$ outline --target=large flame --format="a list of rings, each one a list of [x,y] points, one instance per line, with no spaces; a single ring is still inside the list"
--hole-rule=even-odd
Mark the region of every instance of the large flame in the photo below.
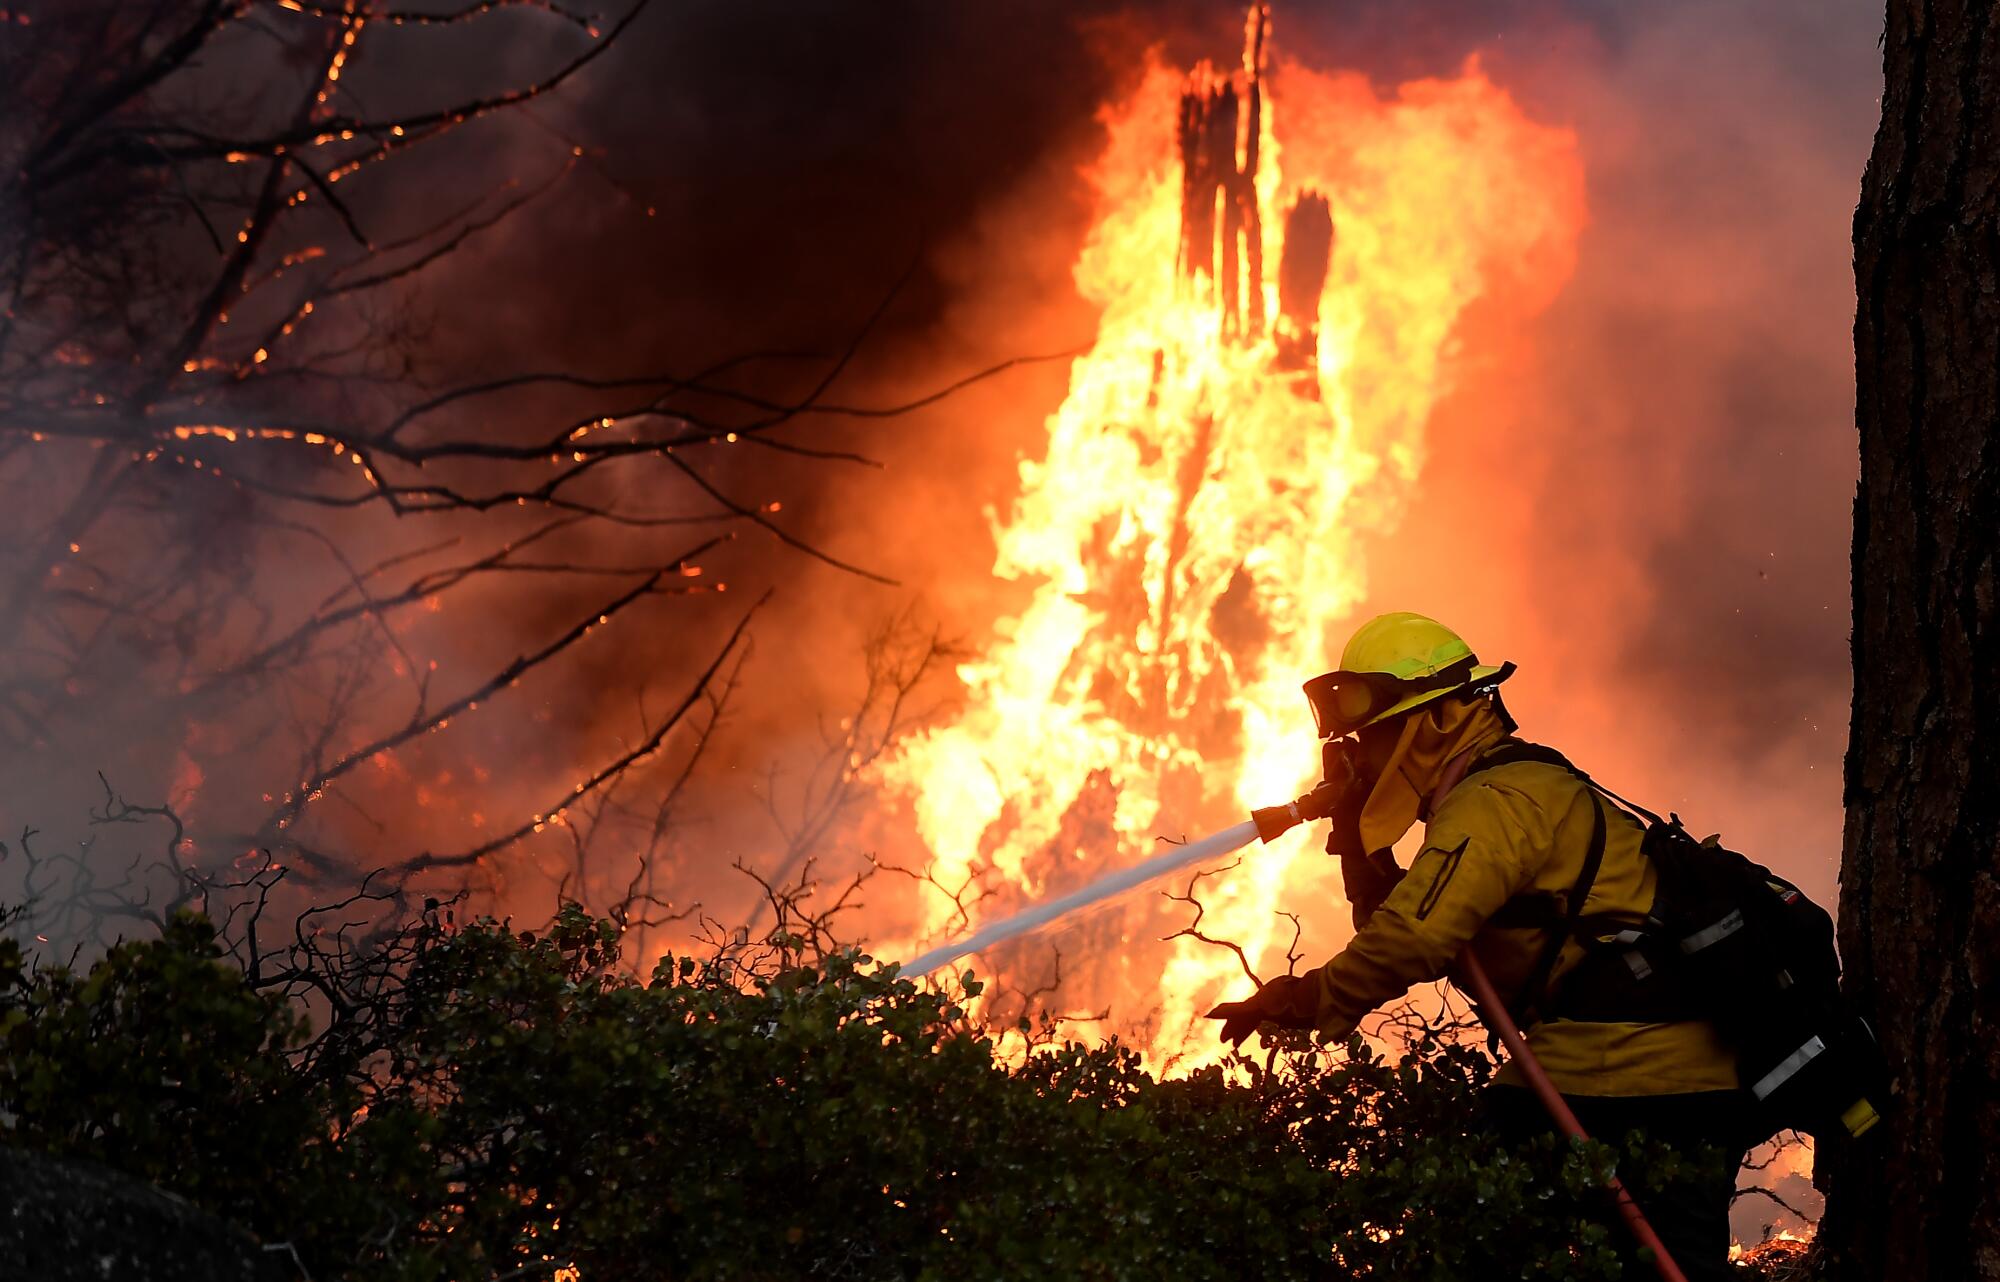
[[[1005,889],[984,908],[1047,894],[1147,851],[1157,837],[1235,821],[1309,782],[1313,742],[1298,684],[1328,666],[1364,593],[1363,539],[1391,527],[1423,460],[1425,419],[1449,385],[1458,320],[1479,299],[1519,317],[1546,305],[1568,275],[1583,214],[1582,178],[1571,132],[1534,123],[1471,62],[1455,78],[1417,81],[1383,97],[1362,77],[1281,66],[1268,87],[1254,186],[1263,229],[1262,315],[1278,312],[1279,232],[1297,195],[1312,189],[1328,198],[1336,237],[1320,309],[1316,372],[1285,367],[1269,334],[1227,334],[1209,272],[1189,283],[1176,269],[1182,234],[1182,171],[1175,133],[1184,77],[1156,64],[1132,98],[1103,112],[1109,142],[1090,175],[1101,211],[1074,271],[1080,290],[1103,309],[1096,345],[1073,365],[1067,399],[1049,419],[1047,452],[1020,465],[1019,499],[993,522],[996,576],[1032,586],[1032,595],[979,660],[961,666],[963,713],[906,744],[882,769],[882,782],[909,801],[939,884],[988,877]],[[1139,1036],[1157,1065],[1179,1055],[1194,1016],[1243,974],[1230,954],[1186,937],[1157,946],[1130,921],[1096,937],[1100,955],[1065,958],[1065,997],[1111,1008],[1114,1024],[1150,1014]],[[1236,940],[1265,972],[1284,969],[1286,884],[1311,875],[1304,835],[1253,852],[1236,871],[1204,884],[1205,933]],[[934,938],[953,926],[953,905],[940,903],[919,934]]]

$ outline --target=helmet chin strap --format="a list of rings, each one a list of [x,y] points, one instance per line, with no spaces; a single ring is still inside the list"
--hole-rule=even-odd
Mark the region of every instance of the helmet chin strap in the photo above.
[[[1506,733],[1512,735],[1518,728],[1518,724],[1508,711],[1499,690],[1500,684],[1512,676],[1517,669],[1513,662],[1503,662],[1496,673],[1486,681],[1469,689],[1466,693],[1466,698],[1485,697],[1502,724]]]

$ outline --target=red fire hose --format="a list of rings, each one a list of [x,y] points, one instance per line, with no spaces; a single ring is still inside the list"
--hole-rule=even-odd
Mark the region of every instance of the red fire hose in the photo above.
[[[1498,1034],[1557,1127],[1573,1139],[1590,1139],[1527,1045],[1477,958],[1468,949],[1460,955],[1457,973],[1465,977],[1485,1019]],[[1654,1266],[1663,1282],[1688,1282],[1629,1192],[1615,1175],[1607,1176],[1606,1187],[1612,1194],[1621,1217],[1638,1243],[1652,1252]]]

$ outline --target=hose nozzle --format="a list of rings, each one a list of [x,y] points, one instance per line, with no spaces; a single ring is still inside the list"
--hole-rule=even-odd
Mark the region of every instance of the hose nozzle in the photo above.
[[[1299,824],[1332,817],[1348,802],[1347,813],[1357,814],[1361,796],[1365,794],[1353,754],[1352,740],[1330,739],[1322,744],[1322,781],[1310,791],[1287,805],[1255,809],[1251,814],[1259,838],[1267,843]]]
[[[1267,843],[1300,824],[1329,817],[1340,796],[1340,789],[1329,783],[1322,783],[1287,805],[1254,809],[1251,814],[1260,840]]]

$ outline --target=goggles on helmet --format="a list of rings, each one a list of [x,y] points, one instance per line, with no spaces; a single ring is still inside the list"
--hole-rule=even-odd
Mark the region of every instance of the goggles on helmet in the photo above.
[[[1312,709],[1318,733],[1322,739],[1343,737],[1368,724],[1407,699],[1433,691],[1465,686],[1471,682],[1476,661],[1469,655],[1432,674],[1404,679],[1387,673],[1334,671],[1306,681],[1303,689]]]

